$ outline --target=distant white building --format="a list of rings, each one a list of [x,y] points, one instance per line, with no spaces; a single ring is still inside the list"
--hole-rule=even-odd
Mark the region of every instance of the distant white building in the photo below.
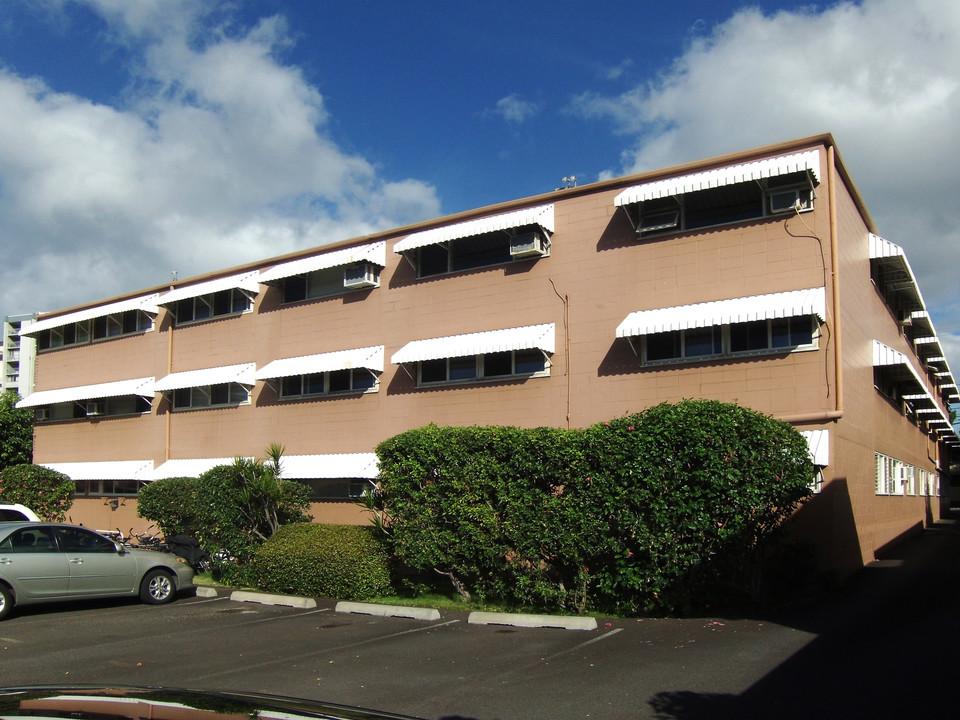
[[[29,336],[20,337],[20,331],[37,321],[35,314],[5,316],[3,324],[2,362],[2,375],[0,375],[0,390],[5,391],[11,389],[16,391],[24,398],[33,392],[36,351],[36,339]]]

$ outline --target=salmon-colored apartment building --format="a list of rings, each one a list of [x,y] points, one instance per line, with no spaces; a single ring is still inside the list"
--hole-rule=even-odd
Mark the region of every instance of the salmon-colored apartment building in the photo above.
[[[909,264],[899,246],[879,236],[828,134],[647,173],[565,189],[243,266],[44,316],[22,332],[38,341],[35,392],[20,403],[36,409],[35,461],[68,474],[78,484],[71,520],[102,529],[143,527],[135,512],[137,486],[166,476],[193,476],[238,456],[260,456],[272,441],[286,446],[285,475],[311,485],[317,522],[366,522],[355,499],[376,476],[376,444],[398,432],[425,424],[583,427],[667,401],[701,397],[733,402],[790,422],[806,435],[819,474],[815,496],[796,515],[799,530],[818,539],[824,565],[845,571],[860,566],[886,545],[939,515],[948,491],[949,454],[960,442],[949,422],[948,404],[960,399]]]

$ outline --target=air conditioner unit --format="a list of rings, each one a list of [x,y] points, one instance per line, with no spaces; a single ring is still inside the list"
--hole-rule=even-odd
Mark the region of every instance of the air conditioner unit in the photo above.
[[[41,422],[49,420],[50,416],[50,411],[48,407],[40,407],[35,409],[35,415],[34,413],[35,421]]]
[[[85,406],[85,412],[86,416],[96,416],[102,414],[102,404],[98,402],[88,402]]]
[[[812,209],[813,203],[812,191],[805,188],[793,188],[768,193],[770,214],[778,214],[804,211]]]
[[[374,264],[367,262],[344,267],[343,284],[344,287],[350,289],[379,287],[379,270]]]
[[[538,232],[528,232],[511,236],[510,243],[510,255],[515,258],[541,257],[549,255],[550,245],[550,241]]]

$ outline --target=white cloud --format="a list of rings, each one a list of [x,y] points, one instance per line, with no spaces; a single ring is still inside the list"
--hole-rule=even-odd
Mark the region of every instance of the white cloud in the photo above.
[[[538,105],[532,102],[523,99],[517,94],[512,94],[497,101],[495,108],[491,113],[499,116],[509,122],[520,124],[534,115],[539,111]]]
[[[385,181],[365,158],[343,151],[325,130],[329,119],[322,97],[297,68],[283,64],[276,55],[291,40],[283,20],[272,17],[245,31],[211,26],[199,9],[213,4],[97,0],[88,3],[108,20],[115,40],[133,49],[137,64],[123,106],[102,105],[49,88],[44,81],[0,70],[0,234],[5,260],[0,272],[0,308],[6,314],[61,308],[165,282],[175,268],[182,277],[413,222],[440,214],[435,188],[415,180]]]
[[[813,7],[769,15],[755,9],[741,10],[707,36],[696,38],[683,55],[654,82],[614,97],[587,93],[574,99],[570,110],[586,117],[611,120],[618,132],[636,137],[622,157],[622,167],[609,170],[607,175],[640,171],[828,131],[832,133],[881,235],[905,248],[948,353],[952,370],[960,372],[960,297],[957,279],[957,259],[960,254],[960,225],[954,217],[960,192],[960,135],[956,131],[956,119],[960,114],[960,4],[934,0],[868,0],[860,4],[840,3],[819,12]]]

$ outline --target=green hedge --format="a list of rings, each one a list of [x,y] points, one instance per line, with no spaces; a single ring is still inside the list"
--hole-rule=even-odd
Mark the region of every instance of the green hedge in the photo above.
[[[265,591],[341,599],[364,600],[391,593],[391,580],[387,552],[369,527],[298,523],[284,526],[254,552],[251,565],[251,578],[255,585]]]
[[[73,501],[73,495],[76,489],[75,484],[67,475],[42,466],[29,464],[21,464],[4,468],[0,474],[0,503],[20,503],[32,509],[41,519],[56,522],[63,522]]]
[[[580,431],[494,427],[450,428],[431,425],[397,435],[378,446],[380,488],[371,504],[382,518],[390,546],[402,562],[419,571],[434,570],[448,575],[463,595],[559,610],[606,609],[624,613],[681,609],[716,584],[736,584],[748,592],[756,588],[750,570],[764,554],[766,541],[806,496],[814,473],[805,440],[789,425],[733,404],[694,400],[664,405]]]

